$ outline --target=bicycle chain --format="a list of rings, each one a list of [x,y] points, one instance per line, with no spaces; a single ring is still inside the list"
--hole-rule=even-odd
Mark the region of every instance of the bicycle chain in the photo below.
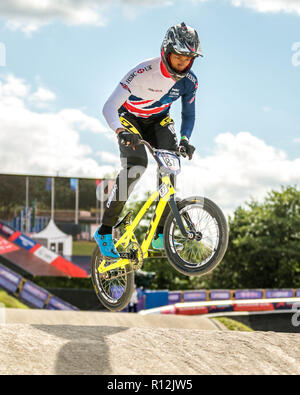
[[[143,254],[140,245],[136,242],[130,242],[126,249],[128,249],[133,245],[134,245],[136,249],[134,252],[136,255],[135,259],[134,260],[130,259],[130,260],[132,264],[132,270],[126,272],[126,275],[133,272],[138,270],[141,269],[141,268],[143,264]],[[124,277],[124,272],[122,272],[122,274],[115,275],[109,278],[109,280],[113,280],[117,278]],[[103,273],[104,275],[108,275],[110,272],[111,271]],[[115,269],[111,269],[114,270],[119,270],[119,268]],[[132,252],[132,247],[131,250]]]

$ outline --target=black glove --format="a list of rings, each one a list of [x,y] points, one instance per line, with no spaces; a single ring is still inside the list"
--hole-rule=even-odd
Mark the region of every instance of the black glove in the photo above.
[[[131,133],[127,131],[123,131],[118,134],[118,138],[121,144],[127,145],[135,147],[138,143],[140,139],[140,138],[138,135],[138,134]],[[127,144],[128,143],[130,144]]]
[[[189,143],[187,139],[182,139],[180,142],[179,149],[183,155],[183,156],[187,156],[186,155],[190,158],[188,159],[191,160],[194,152],[195,151],[195,147]]]

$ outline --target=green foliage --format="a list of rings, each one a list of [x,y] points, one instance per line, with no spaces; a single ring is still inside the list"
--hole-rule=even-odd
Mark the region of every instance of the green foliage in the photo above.
[[[45,277],[35,276],[33,280],[34,283],[39,286],[43,288],[58,288],[81,289],[88,289],[92,288],[91,279],[89,278],[79,278],[57,277]]]
[[[239,331],[254,332],[254,330],[244,324],[241,323],[233,319],[226,317],[216,317],[212,319],[214,319],[218,321],[225,326],[228,330],[235,331]]]
[[[247,204],[248,208],[239,207],[235,212],[232,218],[229,218],[230,235],[228,249],[222,263],[215,269],[213,273],[207,276],[205,283],[207,288],[271,288],[300,287],[300,200],[300,191],[294,187],[290,186],[277,191],[271,191],[261,204],[254,200]]]
[[[11,296],[5,291],[0,289],[0,303],[5,304],[3,305],[7,308],[17,308],[28,309],[28,307],[12,296]]]

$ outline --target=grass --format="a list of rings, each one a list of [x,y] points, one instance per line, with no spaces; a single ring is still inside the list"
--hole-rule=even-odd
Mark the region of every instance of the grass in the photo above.
[[[4,290],[0,290],[0,304],[5,304],[3,305],[7,308],[17,308],[28,309],[29,307],[25,305],[15,298],[6,293]]]
[[[225,317],[215,317],[214,319],[218,320],[221,323],[228,329],[232,331],[241,331],[254,332],[254,330],[244,324],[241,323],[235,320]]]
[[[72,253],[73,255],[90,256],[92,255],[95,245],[95,242],[89,241],[73,241],[73,246]]]

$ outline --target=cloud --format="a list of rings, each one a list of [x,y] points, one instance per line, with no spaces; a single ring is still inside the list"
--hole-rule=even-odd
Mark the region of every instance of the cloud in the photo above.
[[[120,160],[119,155],[113,154],[109,152],[103,151],[101,151],[96,153],[101,159],[101,161],[107,163],[111,163],[115,165],[115,166],[120,165]]]
[[[42,108],[43,108],[47,107],[49,103],[55,101],[56,97],[55,93],[54,93],[48,89],[43,87],[38,87],[38,88],[34,93],[30,95],[28,99],[31,103],[37,107]]]
[[[136,16],[143,7],[167,6],[174,3],[170,0],[114,0],[113,2],[109,0],[12,0],[1,0],[0,5],[0,17],[5,18],[7,27],[12,30],[20,30],[28,34],[35,32],[41,27],[55,21],[60,21],[69,25],[105,26],[107,22],[105,15],[107,11],[114,7],[123,10],[126,16],[131,15]]]
[[[218,135],[215,140],[215,148],[213,154],[205,157],[196,156],[194,161],[183,170],[183,175],[190,179],[191,185],[199,184],[202,189],[203,195],[210,197],[221,205],[227,212],[231,212],[238,204],[242,204],[246,201],[253,197],[259,200],[263,198],[270,189],[278,189],[281,185],[300,184],[300,158],[293,160],[289,160],[285,152],[268,145],[262,140],[254,136],[249,132],[240,132],[235,135],[231,133],[223,133]],[[183,189],[189,189],[188,182],[184,181]],[[194,179],[198,179],[196,184]]]
[[[196,153],[192,161],[182,159],[182,170],[177,179],[178,196],[183,197],[199,195],[207,197],[213,200],[223,209],[226,214],[232,214],[236,207],[250,201],[251,197],[261,201],[271,189],[279,190],[281,185],[300,185],[300,158],[293,160],[288,159],[286,153],[267,144],[262,140],[254,136],[249,132],[240,132],[236,134],[227,132],[219,134],[215,139],[214,151],[209,155],[201,156]],[[156,167],[153,162],[143,176],[142,181],[137,184],[135,194],[140,197],[147,190],[154,190],[156,179]]]
[[[15,30],[20,29],[27,33],[30,33],[47,24],[55,20],[58,20],[71,25],[94,25],[101,26],[105,25],[105,20],[101,12],[107,3],[106,1],[100,2],[93,0],[67,0],[63,1],[57,0],[38,0],[2,0],[0,4],[0,15],[7,19],[7,25],[10,29]]]
[[[23,80],[11,74],[0,80],[0,172],[23,174],[58,174],[67,176],[98,177],[114,170],[113,166],[101,167],[93,157],[93,151],[91,146],[80,143],[80,132],[88,132],[102,135],[103,143],[112,133],[97,119],[86,115],[83,111],[76,109],[63,109],[57,112],[42,111],[36,112],[32,107],[32,102],[41,109],[46,101],[55,100],[55,95],[49,90],[39,87],[31,94],[32,87]]]
[[[280,12],[292,13],[296,13],[300,16],[300,4],[299,0],[231,0],[233,5],[237,7],[244,6],[255,10],[262,13],[269,12],[275,13]]]

